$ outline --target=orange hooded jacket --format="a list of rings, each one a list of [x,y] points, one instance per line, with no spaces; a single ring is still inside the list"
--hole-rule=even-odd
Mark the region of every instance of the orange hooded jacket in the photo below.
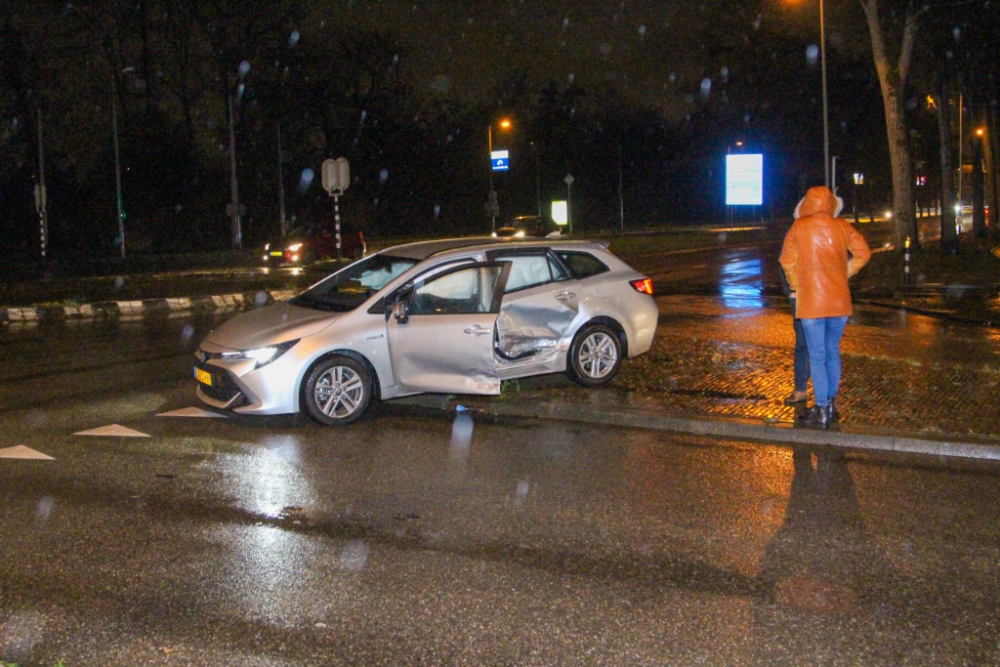
[[[871,252],[863,236],[845,220],[835,217],[840,211],[840,201],[826,186],[811,187],[796,209],[796,219],[785,238],[779,261],[785,272],[790,288],[796,295],[795,316],[802,319],[847,316],[854,314],[847,279],[854,275],[870,260]]]

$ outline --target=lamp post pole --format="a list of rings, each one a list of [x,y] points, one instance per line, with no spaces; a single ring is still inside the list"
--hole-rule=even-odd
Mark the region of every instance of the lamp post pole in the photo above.
[[[233,98],[230,90],[227,97],[228,107],[228,121],[231,199],[230,208],[232,243],[234,249],[242,249],[241,228],[241,214],[236,166]]]
[[[830,188],[830,167],[829,144],[828,113],[827,78],[826,56],[825,49],[825,32],[824,9],[823,0],[819,0],[820,26],[821,79],[822,83],[823,127],[824,155],[824,171],[825,185]]]
[[[118,129],[117,80],[117,74],[112,70],[112,86],[113,140],[115,164],[116,196],[117,215],[121,257],[124,258],[126,253],[123,204],[122,195],[119,134]],[[126,67],[121,70],[124,75],[134,71],[134,67]]]
[[[489,196],[487,205],[490,211],[491,219],[491,233],[495,235],[496,229],[495,218],[496,220],[496,197],[494,189],[493,178],[492,151],[492,122],[488,127],[488,150],[490,162],[489,167]]]

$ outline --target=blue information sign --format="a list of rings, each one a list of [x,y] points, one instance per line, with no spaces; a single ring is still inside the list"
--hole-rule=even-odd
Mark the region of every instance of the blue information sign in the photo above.
[[[509,170],[509,154],[507,150],[500,150],[491,152],[492,171],[505,171]]]

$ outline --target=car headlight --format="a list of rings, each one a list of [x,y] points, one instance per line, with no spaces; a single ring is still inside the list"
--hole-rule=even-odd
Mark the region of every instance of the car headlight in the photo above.
[[[266,243],[264,247],[264,250],[267,251],[270,249],[270,243]]]
[[[296,252],[301,249],[303,244],[301,243],[297,243],[291,245],[287,247],[287,251],[288,250],[292,252]]]
[[[255,370],[262,367],[275,360],[295,345],[300,339],[288,341],[276,345],[234,352],[227,352],[222,354],[223,359],[251,359],[255,361]]]

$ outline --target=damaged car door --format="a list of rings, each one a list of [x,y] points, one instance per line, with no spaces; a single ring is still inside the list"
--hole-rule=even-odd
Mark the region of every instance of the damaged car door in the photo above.
[[[396,382],[402,393],[430,392],[441,393],[498,394],[501,387],[493,356],[494,330],[509,265],[500,262],[466,263],[426,277],[421,277],[397,291],[390,301],[391,310],[387,324],[389,351]]]
[[[545,250],[536,252],[497,253],[494,259],[510,262],[511,266],[497,322],[498,333],[496,354],[500,368],[529,367],[533,370],[539,365],[554,364],[552,370],[561,370],[559,343],[573,326],[579,312],[581,285],[558,260]],[[513,377],[522,373],[501,371],[502,378]]]

